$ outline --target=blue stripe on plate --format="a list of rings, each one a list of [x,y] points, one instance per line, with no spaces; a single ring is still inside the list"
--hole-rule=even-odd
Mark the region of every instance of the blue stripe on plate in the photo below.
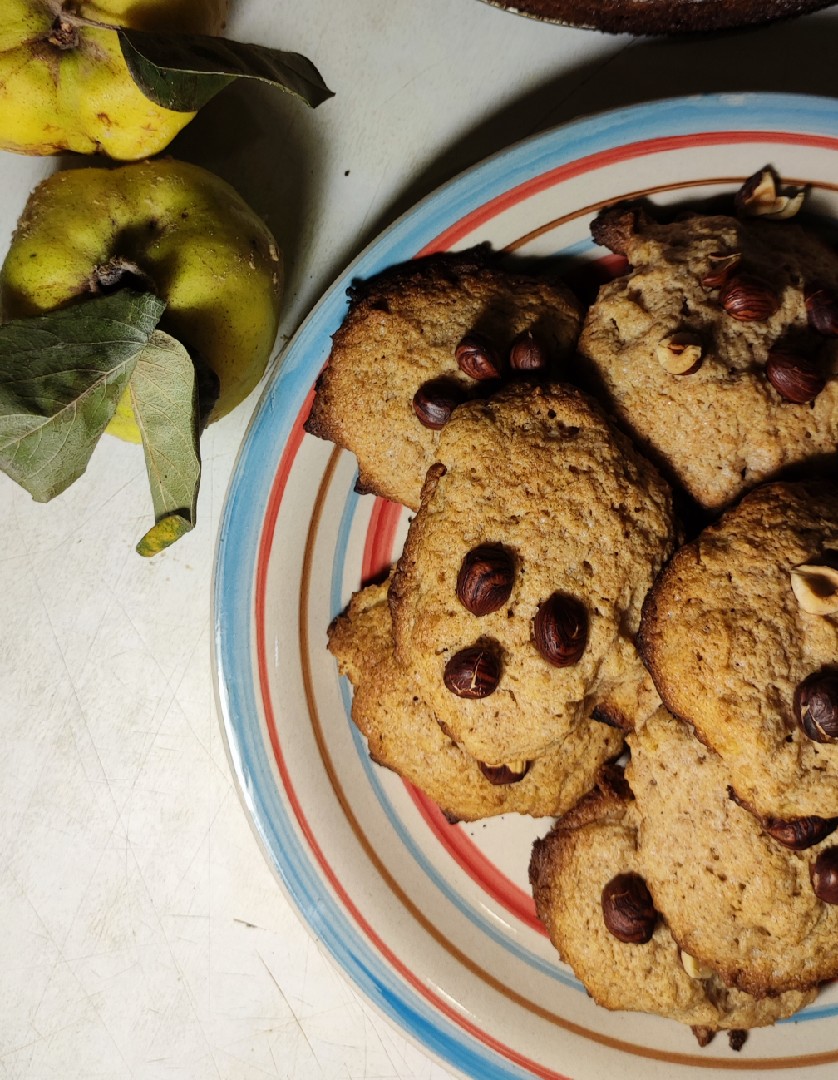
[[[346,715],[356,750],[366,776],[384,813],[405,848],[437,888],[474,926],[525,964],[582,993],[587,993],[577,979],[552,963],[548,963],[503,934],[462,896],[438,871],[416,843],[385,791],[380,780],[380,771],[369,757],[366,741],[351,722],[351,689],[348,679],[340,678],[340,689]],[[355,513],[358,507],[359,497],[351,487],[347,493],[336,540],[333,561],[330,594],[330,614],[337,615],[343,606],[343,585],[346,553]]]
[[[599,115],[535,137],[487,160],[419,203],[364,251],[323,297],[295,336],[279,372],[267,385],[244,438],[228,490],[217,546],[213,592],[214,662],[220,711],[236,780],[267,857],[305,921],[359,988],[408,1034],[453,1067],[474,1078],[521,1078],[531,1075],[486,1047],[428,1006],[427,1002],[389,968],[349,919],[324,884],[277,788],[262,733],[256,695],[253,626],[253,579],[261,527],[279,455],[313,381],[327,355],[330,336],[339,326],[346,308],[346,288],[354,277],[365,277],[412,256],[446,228],[489,199],[549,169],[614,146],[654,137],[724,130],[772,130],[838,136],[838,111],[833,100],[791,95],[759,94],[723,94],[668,100]],[[838,1013],[838,1005],[808,1010],[807,1019],[831,1018]]]

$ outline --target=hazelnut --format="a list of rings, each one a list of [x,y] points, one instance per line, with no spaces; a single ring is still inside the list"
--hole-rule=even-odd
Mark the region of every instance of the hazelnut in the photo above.
[[[601,896],[601,903],[605,925],[610,932],[621,941],[627,943],[646,944],[652,937],[658,917],[649,891],[643,878],[634,873],[622,873],[611,879],[604,887]]]
[[[529,770],[532,762],[524,760],[518,760],[509,763],[505,763],[498,766],[492,766],[480,761],[477,762],[478,766],[486,779],[493,785],[500,786],[513,784],[522,780]]]
[[[804,293],[804,298],[808,322],[812,329],[825,336],[838,336],[838,295],[834,290],[819,286],[808,286]]]
[[[579,661],[587,644],[588,632],[588,617],[584,605],[575,597],[556,591],[538,607],[534,620],[533,639],[537,649],[545,660],[557,667],[572,666]]]
[[[728,1032],[728,1041],[731,1051],[740,1052],[748,1039],[748,1031],[745,1029],[730,1029]]]
[[[544,370],[547,365],[547,358],[544,348],[534,337],[531,331],[527,331],[518,337],[512,345],[509,357],[509,363],[511,370],[519,372],[528,372]]]
[[[764,829],[771,837],[784,846],[793,850],[804,850],[818,843],[832,833],[838,826],[838,818],[826,819],[816,816],[810,816],[786,820],[772,817],[764,821]]]
[[[798,687],[795,693],[795,715],[801,728],[808,738],[816,742],[829,743],[838,741],[838,675],[822,672],[808,677]]]
[[[465,335],[455,349],[455,358],[460,369],[468,376],[479,381],[498,379],[501,374],[500,362],[496,352],[492,345],[483,335],[476,332],[472,332]]]
[[[766,374],[768,379],[780,395],[789,403],[804,404],[813,400],[824,388],[825,380],[814,365],[807,358],[782,350],[773,350],[769,353],[766,365]]]
[[[710,978],[715,974],[712,970],[701,964],[690,954],[683,950],[679,950],[681,963],[686,973],[693,979],[705,979]]]
[[[500,676],[500,664],[498,656],[493,649],[478,644],[463,649],[452,656],[445,665],[443,681],[449,691],[459,697],[467,699],[481,699],[490,695],[497,687]]]
[[[446,425],[455,407],[464,400],[464,392],[453,380],[436,379],[427,381],[419,388],[414,396],[412,403],[415,414],[424,427],[434,430],[440,430]]]
[[[700,338],[696,335],[688,332],[679,332],[663,340],[658,344],[656,352],[658,362],[668,373],[680,376],[694,373],[700,368],[703,357],[703,350]]]
[[[827,565],[803,564],[791,570],[791,587],[795,597],[802,610],[810,614],[819,615],[828,615],[838,612],[838,568]]]
[[[514,568],[511,555],[500,545],[486,544],[477,547],[468,552],[462,562],[456,582],[456,593],[459,600],[468,611],[477,616],[484,616],[497,610],[505,604],[510,595],[514,580]]]
[[[710,266],[707,273],[701,280],[702,286],[706,288],[720,288],[725,284],[732,271],[736,268],[741,260],[741,253],[736,252],[730,253],[714,253],[709,256]]]
[[[795,215],[802,207],[805,195],[805,188],[788,187],[783,190],[780,186],[779,179],[773,169],[765,167],[746,180],[734,198],[736,208],[739,213],[750,216],[760,216],[775,219],[786,219]]]
[[[719,294],[720,303],[728,315],[741,321],[766,321],[779,309],[780,300],[772,286],[762,279],[750,274],[739,272],[728,277]]]
[[[815,895],[826,904],[838,904],[838,847],[831,847],[820,852],[810,867],[810,878]]]

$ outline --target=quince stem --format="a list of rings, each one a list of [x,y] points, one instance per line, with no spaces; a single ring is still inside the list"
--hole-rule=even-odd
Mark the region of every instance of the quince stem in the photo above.
[[[77,48],[79,44],[78,22],[72,17],[65,14],[60,14],[53,23],[47,41],[52,45],[62,51],[67,51]]]

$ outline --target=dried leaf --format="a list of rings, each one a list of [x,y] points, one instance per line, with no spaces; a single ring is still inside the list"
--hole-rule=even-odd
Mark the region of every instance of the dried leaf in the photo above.
[[[59,494],[84,472],[96,443],[114,413],[118,401],[166,306],[157,296],[124,290],[45,315],[13,321],[0,327],[0,468],[38,501],[47,501]]]
[[[124,59],[134,80],[145,95],[161,107],[177,111],[195,111],[236,78],[253,79],[264,82],[293,94],[314,108],[333,95],[312,63],[300,54],[210,36],[165,34],[117,28]]]
[[[155,524],[137,544],[140,555],[150,556],[158,553],[193,528],[201,471],[198,440],[198,393],[194,366],[185,348],[174,338],[157,329],[139,356],[129,384],[133,410],[142,439],[155,516]]]
[[[194,528],[194,521],[180,512],[174,512],[161,518],[151,527],[138,543],[136,549],[139,554],[145,557],[151,557],[161,552]]]

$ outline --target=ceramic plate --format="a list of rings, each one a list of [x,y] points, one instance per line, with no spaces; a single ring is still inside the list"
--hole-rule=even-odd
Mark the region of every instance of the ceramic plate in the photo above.
[[[396,559],[408,522],[400,507],[354,491],[355,458],[303,432],[314,382],[345,312],[348,283],[418,255],[483,242],[525,255],[566,256],[569,265],[598,258],[587,231],[591,215],[611,201],[645,195],[661,203],[730,193],[762,164],[773,163],[788,183],[810,183],[813,208],[838,212],[838,109],[833,101],[802,97],[754,95],[684,98],[611,112],[540,135],[484,162],[421,202],[371,245],[324,296],[291,343],[279,374],[267,387],[247,432],[229,489],[219,539],[214,590],[215,648],[222,718],[240,791],[268,858],[307,925],[375,1006],[451,1068],[478,1078],[682,1078],[710,1070],[739,1077],[781,1069],[833,1072],[838,1066],[838,990],[828,990],[797,1019],[751,1035],[739,1055],[730,1050],[723,1035],[702,1051],[686,1027],[640,1014],[610,1013],[596,1006],[556,955],[537,923],[526,874],[531,842],[549,823],[511,817],[452,827],[422,795],[371,762],[349,719],[351,694],[325,647],[327,625],[357,587]]]

